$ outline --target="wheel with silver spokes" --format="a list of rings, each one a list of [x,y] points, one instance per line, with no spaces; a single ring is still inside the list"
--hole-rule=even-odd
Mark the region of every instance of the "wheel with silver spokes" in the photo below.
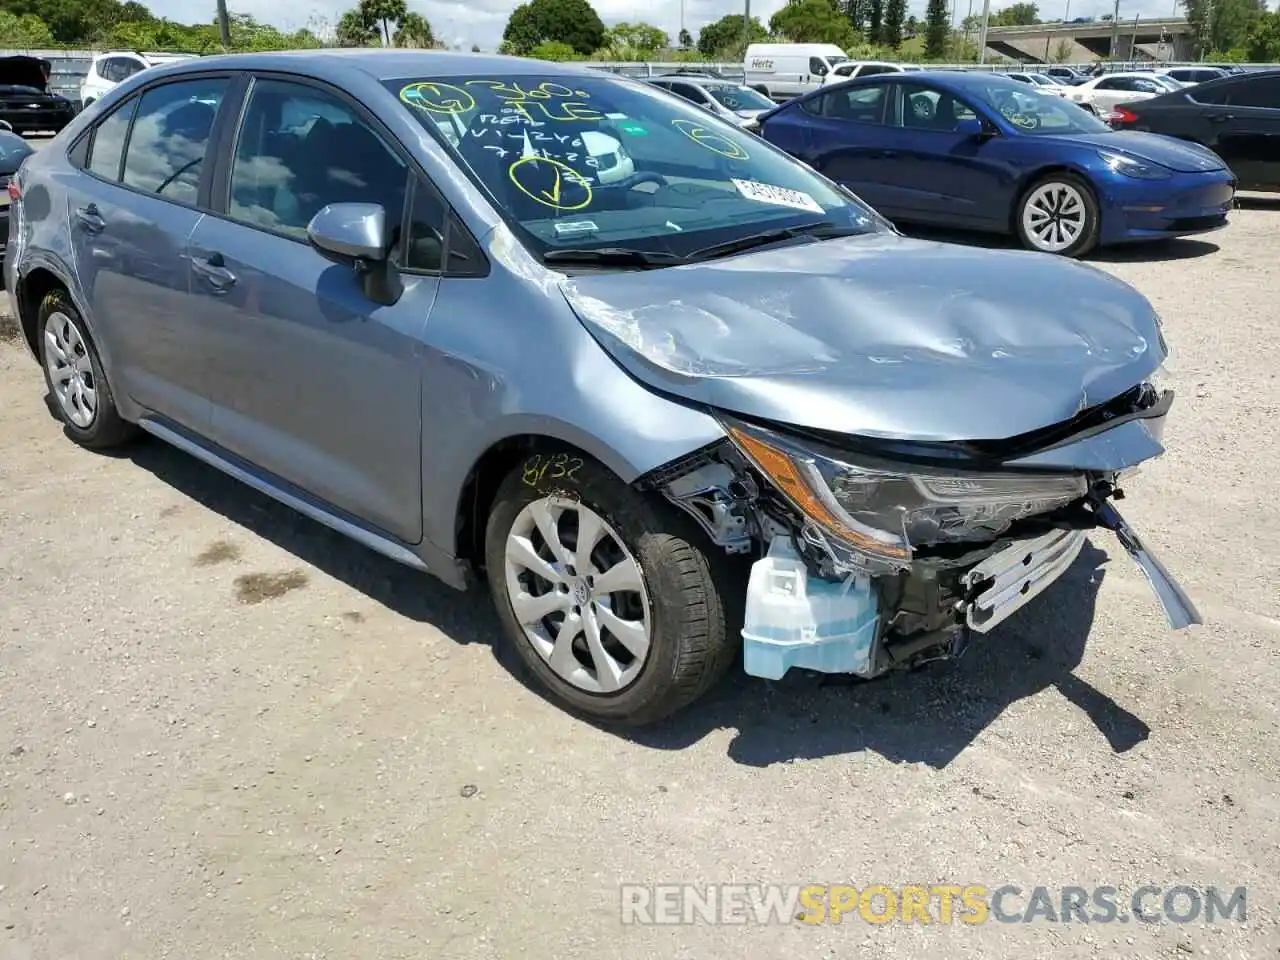
[[[61,419],[69,436],[83,446],[100,449],[118,445],[135,436],[136,428],[122,419],[118,412],[98,354],[82,318],[64,291],[55,289],[45,297],[39,308],[37,349],[41,359],[53,412]]]
[[[615,693],[636,679],[645,662],[650,648],[649,604],[639,565],[614,529],[592,509],[581,502],[549,495],[524,505],[507,535],[504,572],[509,599],[520,626],[531,645],[561,679],[579,689],[593,693]]]
[[[1051,175],[1035,183],[1023,194],[1016,212],[1017,232],[1024,246],[1034,251],[1075,257],[1084,254],[1097,243],[1099,228],[1098,208],[1091,189],[1083,180],[1070,174]]]
[[[571,709],[594,719],[637,725],[657,721],[702,695],[726,669],[737,649],[722,604],[723,560],[694,524],[663,500],[628,487],[602,465],[575,452],[557,451],[532,453],[499,486],[484,537],[486,573],[509,650],[543,690]]]
[[[89,358],[87,345],[74,322],[60,310],[51,313],[45,322],[44,341],[44,362],[55,400],[59,406],[65,419],[75,426],[85,430],[91,427],[97,414],[97,394],[92,365]]]

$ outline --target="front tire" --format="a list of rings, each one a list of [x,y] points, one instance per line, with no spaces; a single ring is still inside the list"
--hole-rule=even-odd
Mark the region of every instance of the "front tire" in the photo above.
[[[694,701],[713,685],[733,660],[737,647],[727,629],[722,585],[724,567],[696,526],[664,502],[633,491],[599,463],[566,450],[531,454],[501,485],[487,525],[485,550],[488,579],[507,643],[521,664],[554,699],[590,719],[635,726],[656,722]]]
[[[53,290],[45,297],[39,308],[37,323],[39,352],[53,411],[63,423],[68,436],[79,445],[92,449],[106,449],[118,446],[137,436],[136,426],[123,420],[118,412],[99,357],[83,319],[64,290]]]
[[[1014,215],[1015,230],[1024,247],[1033,251],[1080,258],[1098,244],[1100,230],[1100,215],[1095,195],[1087,182],[1074,174],[1063,172],[1050,174],[1033,183],[1020,197]]]

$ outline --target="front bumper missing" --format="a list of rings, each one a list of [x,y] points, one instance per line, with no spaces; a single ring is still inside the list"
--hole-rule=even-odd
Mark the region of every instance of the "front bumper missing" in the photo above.
[[[967,590],[974,591],[966,612],[967,626],[978,634],[989,632],[1043,592],[1063,575],[1079,555],[1086,537],[1084,530],[1055,530],[1036,538],[1020,541],[987,558],[964,575],[963,582]],[[1191,600],[1110,502],[1098,506],[1096,514],[1099,525],[1116,533],[1118,539],[1148,580],[1172,628],[1179,629],[1203,623],[1201,616]]]

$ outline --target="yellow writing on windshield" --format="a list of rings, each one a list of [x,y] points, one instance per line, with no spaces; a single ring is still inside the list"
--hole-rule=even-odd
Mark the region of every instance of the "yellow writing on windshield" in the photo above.
[[[400,99],[407,104],[433,113],[452,115],[462,114],[476,108],[476,101],[467,90],[453,85],[431,81],[411,83],[402,88],[399,95]]]
[[[672,121],[672,125],[688,138],[702,147],[728,159],[739,160],[749,159],[749,154],[741,145],[725,136],[712,131],[694,121],[681,118]]]
[[[538,155],[529,155],[513,162],[508,169],[509,178],[520,191],[542,205],[564,212],[580,210],[588,206],[593,200],[593,191],[589,180],[566,163]]]
[[[495,79],[477,78],[466,81],[466,86],[473,89],[485,89],[500,101],[504,108],[532,123],[548,121],[559,122],[604,119],[604,114],[582,102],[590,98],[587,91],[551,81],[544,81],[528,89],[517,82],[503,82]]]
[[[478,78],[466,81],[467,86],[481,86],[488,89],[501,99],[508,101],[543,100],[555,98],[566,99],[572,98],[583,99],[589,98],[589,94],[585,91],[550,81],[544,81],[526,91],[518,82],[504,83],[495,79]]]

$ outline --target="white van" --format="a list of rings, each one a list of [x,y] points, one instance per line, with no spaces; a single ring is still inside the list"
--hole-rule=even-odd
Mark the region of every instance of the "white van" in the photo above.
[[[839,47],[832,44],[808,43],[753,43],[748,46],[744,60],[745,84],[778,101],[786,100],[821,86],[836,65],[848,61],[850,57]]]

